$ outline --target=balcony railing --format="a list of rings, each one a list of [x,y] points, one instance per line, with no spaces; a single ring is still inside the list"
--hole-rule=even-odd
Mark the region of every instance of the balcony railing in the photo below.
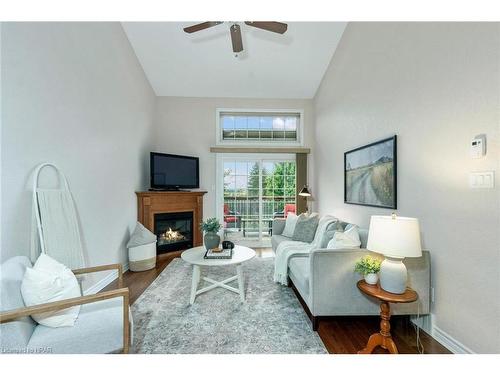
[[[259,208],[259,198],[257,197],[252,198],[240,197],[224,197],[225,210],[224,221],[227,221],[226,228],[239,228],[242,219],[248,221],[245,227],[254,229],[258,228]],[[262,199],[262,219],[267,222],[277,216],[282,216],[285,204],[295,204],[295,197],[268,197],[264,196]],[[256,220],[251,222],[250,219]]]

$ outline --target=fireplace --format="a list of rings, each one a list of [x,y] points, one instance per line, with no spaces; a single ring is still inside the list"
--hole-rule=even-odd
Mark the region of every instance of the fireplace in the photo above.
[[[188,249],[193,247],[193,212],[176,212],[174,213],[158,213],[154,214],[154,232],[157,237],[157,253],[162,253],[172,251]]]
[[[146,192],[136,192],[138,207],[138,221],[143,224],[146,228],[158,235],[158,230],[168,231],[170,227],[174,231],[176,224],[161,223],[165,218],[169,221],[169,216],[173,217],[172,221],[177,221],[177,218],[185,218],[188,214],[191,223],[186,229],[185,225],[181,228],[181,234],[185,239],[173,242],[170,240],[166,242],[161,240],[161,245],[157,245],[157,253],[176,250],[176,248],[180,250],[203,245],[203,235],[198,224],[203,220],[203,197],[206,191],[194,191],[190,192],[182,191],[148,191]],[[167,233],[164,237],[166,239],[172,238],[171,233]],[[188,227],[190,234],[183,233]],[[190,241],[185,241],[187,237]]]

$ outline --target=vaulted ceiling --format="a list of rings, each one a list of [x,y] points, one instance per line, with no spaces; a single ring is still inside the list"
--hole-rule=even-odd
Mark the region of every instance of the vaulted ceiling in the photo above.
[[[243,22],[239,22],[242,30],[244,51],[236,57],[232,51],[229,29],[232,23],[226,22],[215,27],[191,34],[186,34],[182,29],[197,22],[125,22],[123,27],[157,96],[280,98],[313,98],[347,24],[339,22],[290,22],[286,33],[281,35],[247,26]]]

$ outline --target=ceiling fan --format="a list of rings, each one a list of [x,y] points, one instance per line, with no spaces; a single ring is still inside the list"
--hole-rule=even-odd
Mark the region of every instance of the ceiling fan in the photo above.
[[[245,21],[244,23],[249,26],[269,31],[276,33],[283,34],[287,31],[287,24],[279,22],[267,21]],[[232,44],[233,52],[237,54],[243,50],[243,46],[241,33],[241,29],[238,23],[234,22],[230,27],[230,31]],[[216,26],[223,23],[222,21],[208,21],[201,23],[197,24],[187,27],[183,29],[186,33],[192,33]]]

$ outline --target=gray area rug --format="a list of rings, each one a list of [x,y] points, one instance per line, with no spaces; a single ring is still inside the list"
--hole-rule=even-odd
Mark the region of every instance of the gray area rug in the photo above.
[[[221,288],[215,289],[197,296],[194,305],[189,305],[192,267],[180,259],[173,260],[132,306],[134,322],[134,338],[133,353],[171,353],[176,354],[217,353],[305,353],[328,353],[318,334],[312,330],[308,317],[291,289],[277,284],[272,281],[274,258],[256,258],[243,264],[245,281],[246,303],[241,303],[237,294]],[[218,280],[222,280],[236,274],[235,266],[202,268],[202,275]],[[229,285],[237,286],[236,280]],[[201,281],[200,288],[207,282]]]

